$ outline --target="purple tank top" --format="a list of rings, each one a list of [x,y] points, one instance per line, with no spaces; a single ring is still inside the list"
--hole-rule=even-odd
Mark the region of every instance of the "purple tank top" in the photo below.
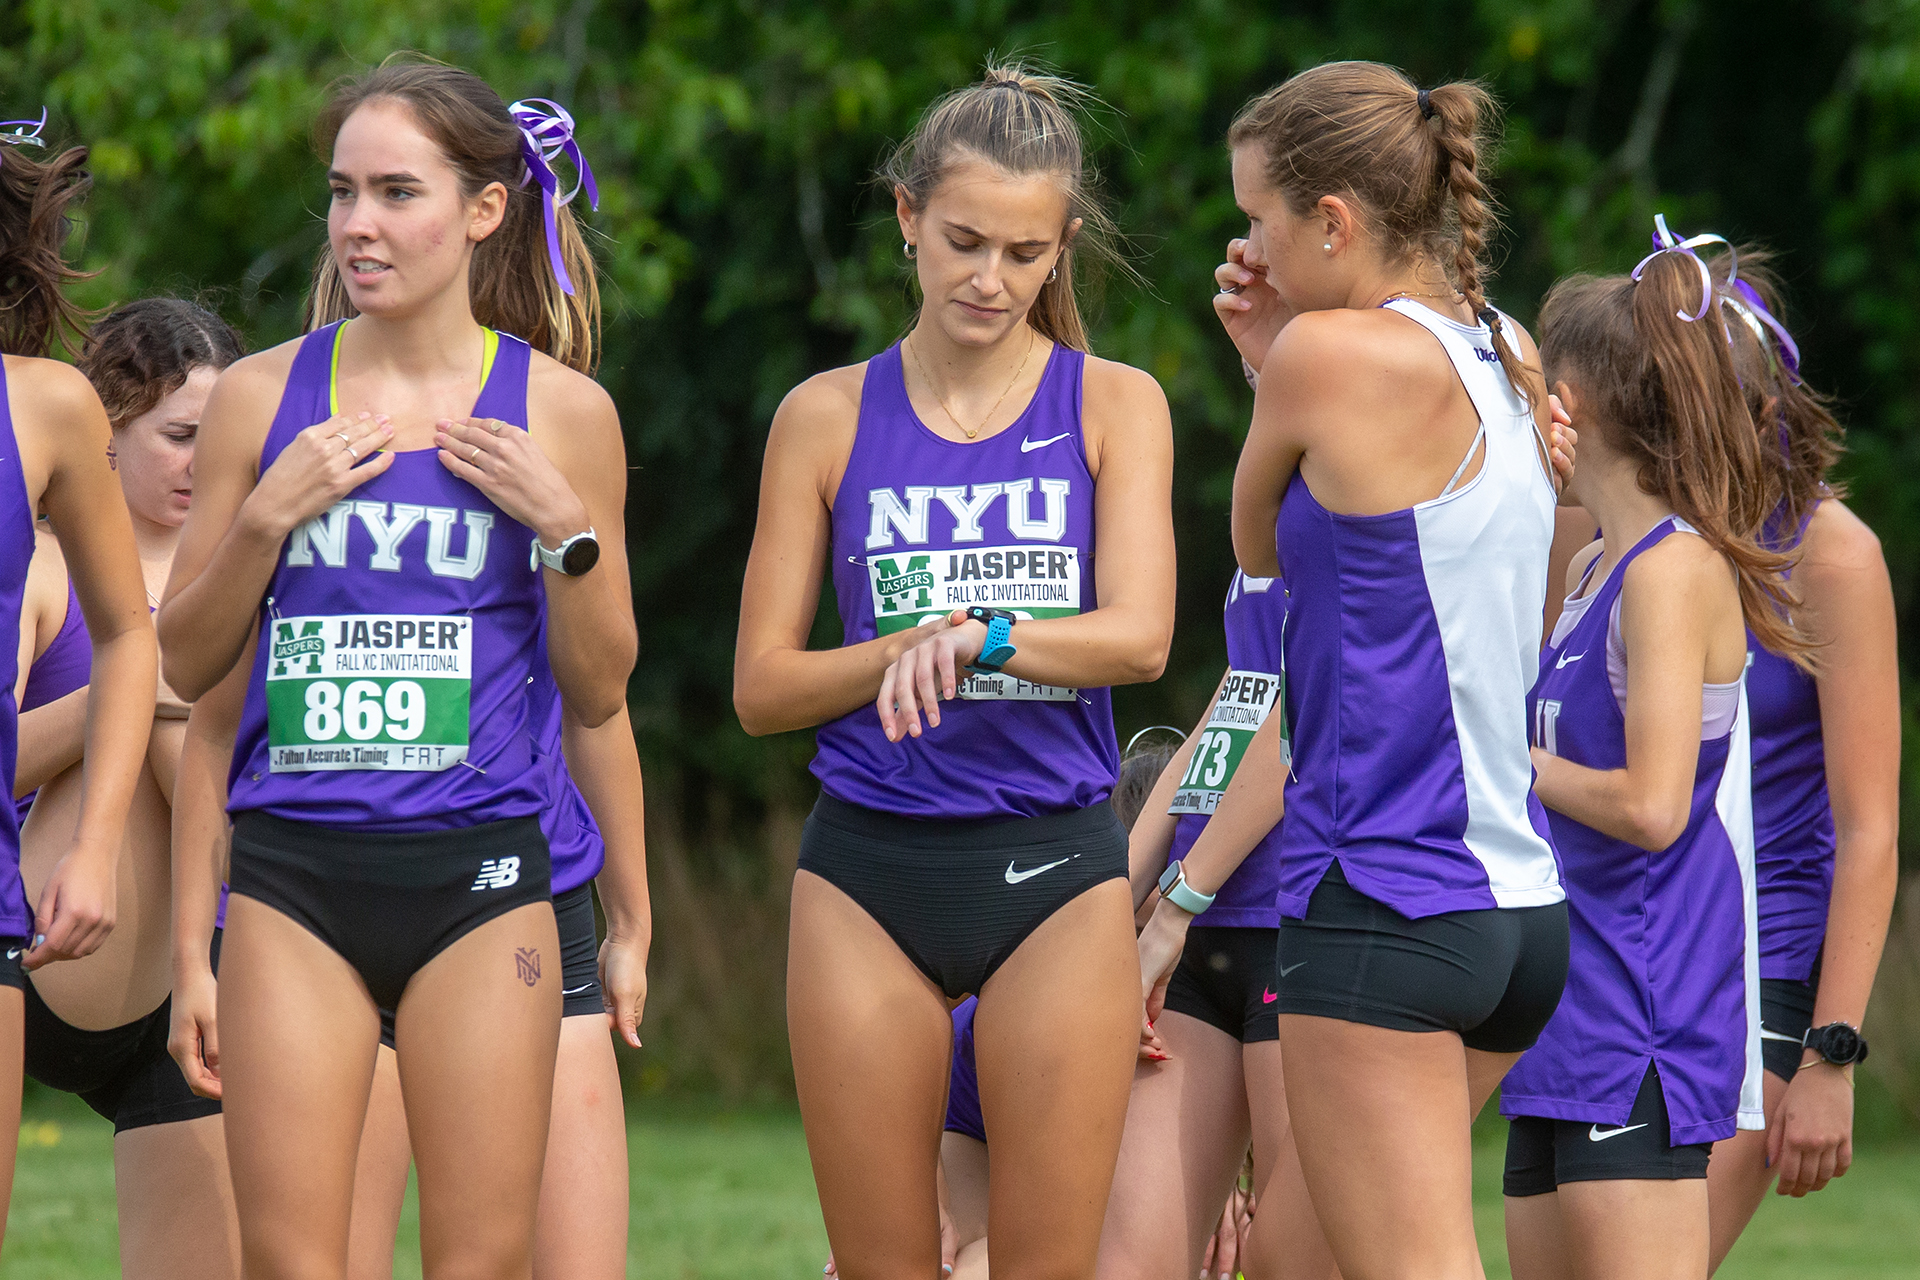
[[[1177,816],[1170,858],[1181,861],[1191,850],[1229,784],[1255,732],[1284,703],[1282,645],[1287,614],[1287,588],[1280,579],[1252,578],[1236,571],[1224,608],[1229,672],[1168,812]],[[1251,850],[1217,893],[1212,906],[1195,918],[1195,925],[1277,929],[1281,829],[1278,825]]]
[[[557,896],[596,878],[605,862],[603,837],[592,814],[569,773],[563,751],[562,702],[546,659],[544,627],[538,657],[528,685],[529,725],[533,735],[533,749],[550,801],[541,813],[541,826],[550,846],[553,894]]]
[[[29,501],[10,406],[4,359],[0,359],[0,478],[0,635],[7,639],[0,647],[0,768],[10,795],[17,767],[17,715],[14,691],[18,676],[18,639],[28,568],[34,548],[34,505]],[[23,937],[31,931],[32,919],[20,874],[19,818],[14,806],[0,805],[0,937]]]
[[[1650,1062],[1656,1066],[1670,1116],[1669,1142],[1675,1146],[1720,1140],[1765,1119],[1759,1095],[1758,971],[1751,912],[1752,859],[1747,722],[1743,708],[1727,735],[1701,742],[1688,824],[1671,847],[1651,853],[1549,810],[1553,839],[1565,872],[1571,936],[1570,971],[1560,1005],[1535,1046],[1522,1056],[1502,1083],[1502,1114],[1624,1125]],[[1657,525],[1619,561],[1566,634],[1543,653],[1540,677],[1529,698],[1535,745],[1563,759],[1600,771],[1626,767],[1625,719],[1607,676],[1604,658],[1612,610],[1632,561],[1680,527],[1672,517]]]
[[[1275,531],[1290,603],[1285,649],[1292,770],[1282,828],[1279,909],[1288,918],[1303,918],[1311,895],[1335,857],[1353,888],[1412,919],[1459,910],[1549,905],[1564,898],[1543,811],[1533,792],[1525,697],[1539,670],[1539,632],[1556,498],[1541,465],[1535,419],[1504,374],[1487,328],[1454,322],[1410,300],[1386,304],[1437,338],[1480,416],[1480,434],[1462,462],[1486,444],[1482,469],[1456,488],[1402,511],[1363,517],[1327,511],[1296,471],[1283,498]]]
[[[1827,787],[1818,691],[1814,679],[1785,658],[1768,651],[1749,633],[1750,664],[1747,681],[1752,719],[1753,797],[1760,933],[1760,970],[1762,978],[1809,981],[1823,947],[1834,870],[1835,834]]]
[[[24,714],[51,703],[89,685],[92,656],[91,642],[72,582],[69,577],[66,610],[62,625],[45,651],[32,661],[23,692],[19,713]],[[37,789],[16,800],[17,819],[23,824],[37,794]]]
[[[546,805],[546,784],[532,748],[528,680],[542,660],[543,587],[529,562],[533,535],[471,485],[448,472],[431,448],[399,453],[388,470],[288,536],[270,582],[230,780],[230,812],[260,810],[291,821],[382,833],[439,830],[539,814]],[[303,338],[260,458],[263,473],[299,431],[330,416],[338,323]],[[525,427],[529,347],[502,334],[473,414]]]
[[[854,443],[832,512],[832,570],[846,645],[864,642],[971,605],[999,607],[1031,619],[1070,616],[1094,607],[1094,486],[1085,459],[1081,419],[1083,354],[1056,343],[1029,408],[1012,426],[984,441],[962,444],[939,437],[917,418],[907,396],[898,344],[868,362]],[[942,704],[942,723],[919,738],[888,743],[873,705],[864,705],[820,727],[812,770],[826,793],[844,802],[921,820],[1032,817],[1104,802],[1117,779],[1118,757],[1109,690],[1041,687],[1004,674],[966,676],[956,700]]]

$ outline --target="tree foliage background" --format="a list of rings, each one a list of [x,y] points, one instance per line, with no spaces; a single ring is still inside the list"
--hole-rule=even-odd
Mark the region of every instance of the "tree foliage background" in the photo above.
[[[1103,100],[1098,161],[1147,288],[1114,285],[1098,301],[1097,349],[1155,373],[1174,404],[1182,573],[1178,633],[1167,677],[1115,699],[1121,728],[1193,721],[1225,658],[1215,612],[1232,565],[1226,526],[1230,476],[1250,399],[1209,308],[1210,268],[1239,229],[1221,137],[1240,104],[1297,69],[1331,58],[1374,58],[1402,66],[1422,84],[1479,76],[1508,107],[1495,187],[1509,211],[1493,296],[1524,320],[1560,273],[1627,268],[1642,254],[1656,208],[1679,227],[1765,241],[1779,252],[1811,378],[1844,400],[1851,499],[1884,540],[1904,621],[1910,623],[1920,559],[1920,7],[1916,0],[1124,0],[845,0],[665,0],[610,5],[587,0],[14,0],[0,5],[0,115],[53,112],[51,136],[90,143],[97,189],[85,211],[83,261],[101,273],[76,291],[93,306],[164,291],[204,295],[262,346],[294,337],[310,263],[324,242],[324,180],[306,131],[330,79],[412,48],[476,69],[508,97],[551,96],[574,110],[604,197],[593,226],[610,304],[603,380],[620,404],[632,466],[628,533],[643,651],[630,696],[647,777],[659,941],[641,1087],[714,1088],[736,1096],[788,1088],[780,1000],[785,888],[810,790],[808,734],[749,740],[730,711],[731,644],[766,427],[784,391],[815,370],[871,355],[905,329],[912,304],[887,203],[869,183],[874,161],[936,94],[972,79],[989,52],[1034,57],[1092,86]],[[829,603],[817,634],[836,635]]]

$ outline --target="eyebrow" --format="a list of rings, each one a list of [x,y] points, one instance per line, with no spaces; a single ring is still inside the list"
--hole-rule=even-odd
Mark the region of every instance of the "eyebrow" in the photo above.
[[[393,173],[373,175],[368,179],[369,185],[422,184],[422,180],[413,174],[402,171]],[[327,176],[329,181],[352,182],[351,176],[337,169],[330,169]]]
[[[985,234],[964,224],[949,220],[946,224],[949,229],[961,234],[981,239],[990,239]],[[1014,247],[1044,247],[1054,242],[1050,238],[1013,241]]]

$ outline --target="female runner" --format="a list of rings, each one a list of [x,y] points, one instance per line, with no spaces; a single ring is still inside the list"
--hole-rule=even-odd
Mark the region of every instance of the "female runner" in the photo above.
[[[1199,855],[1199,866],[1225,862],[1235,868],[1200,914],[1161,897],[1140,938],[1148,1058],[1138,1068],[1102,1244],[1101,1277],[1153,1277],[1193,1273],[1202,1260],[1252,1137],[1257,1212],[1244,1267],[1257,1276],[1275,1275],[1284,1256],[1291,1274],[1325,1277],[1334,1270],[1303,1185],[1286,1111],[1274,988],[1280,831],[1287,767],[1283,745],[1281,650],[1287,611],[1285,583],[1235,574],[1225,605],[1229,666],[1208,712],[1167,767],[1131,835],[1133,895],[1142,903],[1173,862]]]
[[[1288,1111],[1314,1209],[1342,1274],[1463,1280],[1480,1275],[1471,1208],[1470,1122],[1519,1053],[1531,1044],[1559,1001],[1568,944],[1564,894],[1529,769],[1523,698],[1535,675],[1554,502],[1545,389],[1522,367],[1532,344],[1482,299],[1480,253],[1494,224],[1477,165],[1493,103],[1471,84],[1419,90],[1399,72],[1374,63],[1314,67],[1250,103],[1230,130],[1236,198],[1252,224],[1237,277],[1221,281],[1248,305],[1221,311],[1232,332],[1280,329],[1261,358],[1253,421],[1235,479],[1233,531],[1240,568],[1253,577],[1284,574],[1290,594],[1285,653],[1292,766],[1281,838],[1276,999]],[[1204,866],[1195,853],[1182,864],[1184,887],[1203,906],[1231,868]]]
[[[536,1226],[534,1276],[585,1280],[626,1275],[629,1213],[627,1144],[620,1078],[608,1029],[638,1049],[651,921],[646,882],[642,777],[630,721],[625,709],[594,730],[562,722],[562,709],[546,676],[535,684],[543,693],[535,719],[554,803],[540,815],[552,853],[555,913],[560,933],[563,1015],[550,1129]],[[351,1280],[390,1278],[411,1157],[390,1012],[382,1009],[382,1043],[357,1164],[349,1274]],[[604,944],[596,938],[593,901],[596,889],[610,928]]]
[[[1745,676],[1748,628],[1772,650],[1802,656],[1808,647],[1784,616],[1786,559],[1756,543],[1770,505],[1766,466],[1710,272],[1694,251],[1706,236],[1657,250],[1628,277],[1575,278],[1558,284],[1542,309],[1542,357],[1557,394],[1584,435],[1574,491],[1604,535],[1570,566],[1567,604],[1553,632],[1531,700],[1537,784],[1568,881],[1573,953],[1565,999],[1537,1043],[1505,1078],[1501,1110],[1511,1118],[1505,1177],[1510,1255],[1516,1276],[1698,1277],[1708,1274],[1707,1162],[1711,1142],[1760,1123],[1757,951],[1750,915],[1753,862]]]
[[[238,1237],[218,1104],[194,1095],[168,1052],[170,863],[169,804],[188,709],[162,686],[155,710],[146,768],[133,795],[116,878],[116,930],[93,956],[36,973],[26,987],[26,1072],[45,1085],[76,1093],[115,1126],[114,1155],[122,1267],[130,1276],[238,1276]],[[95,324],[77,362],[107,406],[120,485],[133,521],[147,594],[157,600],[191,499],[194,433],[216,374],[243,354],[239,336],[219,318],[181,299],[153,297],[121,308]],[[21,700],[21,766],[15,790],[38,786],[34,807],[22,830],[22,874],[30,892],[37,889],[67,850],[80,808],[90,642],[56,538],[45,534],[29,578],[28,609],[50,640],[32,660]]]
[[[1107,802],[1119,761],[1107,686],[1154,679],[1163,667],[1172,628],[1171,434],[1163,393],[1147,374],[1089,356],[1073,289],[1074,265],[1103,221],[1091,199],[1071,86],[1013,67],[990,67],[983,81],[933,105],[884,172],[925,301],[908,337],[868,362],[818,375],[791,393],[775,417],[764,467],[758,526],[744,584],[734,700],[752,734],[820,726],[814,770],[823,792],[804,833],[792,904],[787,1006],[798,1091],[829,1239],[847,1280],[935,1274],[941,1264],[935,1174],[950,1060],[950,1002],[978,993],[975,1040],[985,1126],[993,1135],[989,1247],[997,1276],[1091,1276],[1119,1139],[1139,1018],[1123,831]],[[830,566],[845,627],[843,648],[807,651],[822,575]]]
[[[314,311],[353,316],[231,367],[217,383],[204,420],[195,499],[161,613],[169,677],[217,743],[238,724],[228,799],[234,822],[217,1059],[248,1275],[345,1275],[354,1169],[377,1052],[380,1006],[393,1007],[411,1142],[420,1173],[423,1263],[428,1275],[529,1275],[562,1001],[547,844],[537,819],[548,798],[527,688],[546,661],[570,714],[595,727],[619,712],[636,642],[620,539],[592,534],[621,527],[624,472],[617,415],[588,376],[598,312],[591,260],[566,209],[556,208],[544,142],[565,138],[566,117],[507,105],[480,79],[455,67],[397,58],[334,91],[316,131],[330,162],[329,246],[316,270]]]
[[[0,1134],[0,1206],[10,1198],[21,1092],[26,974],[52,962],[86,957],[101,947],[114,925],[123,834],[146,757],[158,663],[127,506],[115,478],[113,434],[98,397],[82,373],[46,355],[63,336],[77,344],[86,335],[80,313],[60,292],[77,275],[61,256],[71,227],[68,210],[90,186],[85,147],[73,147],[45,159],[32,154],[46,117],[38,121],[11,121],[0,135],[0,287],[0,634],[0,654],[16,663],[0,672],[0,766],[11,788],[17,753],[16,703],[22,607],[35,546],[35,512],[44,511],[61,542],[79,608],[93,639],[89,706],[82,735],[80,798],[69,814],[66,847],[54,856],[30,908],[20,874],[20,837],[15,806],[0,804]]]
[[[1759,962],[1766,1131],[1743,1131],[1716,1143],[1708,1173],[1713,1268],[1725,1258],[1777,1173],[1781,1194],[1804,1195],[1847,1171],[1851,1158],[1853,1061],[1866,1055],[1860,1032],[1898,884],[1897,836],[1900,727],[1894,610],[1888,573],[1877,538],[1845,505],[1826,477],[1838,453],[1838,430],[1824,398],[1800,380],[1798,347],[1778,320],[1781,293],[1759,254],[1743,249],[1728,299],[1732,337],[1753,349],[1755,374],[1742,381],[1767,390],[1756,414],[1763,454],[1777,478],[1779,498],[1767,530],[1770,543],[1800,551],[1792,576],[1797,622],[1819,648],[1813,675],[1754,642],[1747,683],[1752,729],[1754,838],[1758,882]]]

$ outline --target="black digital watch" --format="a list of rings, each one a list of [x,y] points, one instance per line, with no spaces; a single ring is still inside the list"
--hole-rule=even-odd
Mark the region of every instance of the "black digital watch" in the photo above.
[[[1843,1066],[1866,1061],[1868,1054],[1868,1044],[1857,1029],[1843,1022],[1836,1022],[1808,1031],[1804,1041],[1805,1047],[1818,1053],[1823,1060],[1834,1065]]]

